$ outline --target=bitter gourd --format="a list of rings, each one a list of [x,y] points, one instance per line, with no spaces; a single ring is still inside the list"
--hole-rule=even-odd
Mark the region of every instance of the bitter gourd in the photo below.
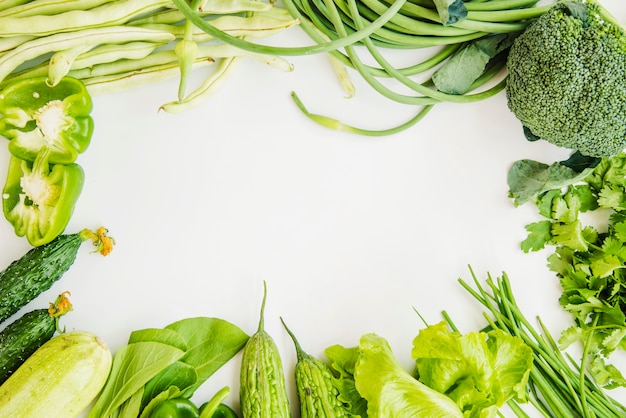
[[[243,418],[290,418],[290,410],[282,362],[279,351],[273,339],[264,329],[264,311],[267,293],[266,286],[264,282],[264,293],[257,332],[250,337],[243,349],[240,376],[240,405]]]
[[[333,383],[333,375],[332,370],[329,365],[305,352],[301,347],[296,337],[281,318],[281,322],[292,339],[296,348],[297,361],[295,367],[295,380],[297,393],[300,405],[300,414],[301,418],[330,418],[353,417],[339,398],[339,392]]]

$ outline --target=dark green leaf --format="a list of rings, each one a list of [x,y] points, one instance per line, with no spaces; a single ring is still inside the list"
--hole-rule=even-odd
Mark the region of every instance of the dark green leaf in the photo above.
[[[534,134],[530,129],[525,126],[523,126],[523,132],[526,139],[530,142],[535,142],[541,140],[541,138]]]
[[[472,85],[484,72],[491,59],[510,46],[513,39],[513,35],[507,34],[494,34],[476,40],[469,43],[458,51],[451,57],[438,69],[433,73],[432,80],[438,90],[450,94],[463,94],[469,91]]]
[[[550,190],[559,189],[574,183],[585,177],[588,173],[578,173],[570,168],[566,167],[559,163],[554,163],[550,165],[532,160],[524,159],[514,162],[509,171],[507,179],[509,190],[509,194],[513,198],[516,205],[520,205],[537,197],[539,194]]]
[[[589,168],[595,168],[599,164],[602,159],[597,157],[588,156],[582,155],[579,151],[575,151],[568,159],[561,162],[562,165],[566,166],[579,173],[584,171]]]
[[[467,15],[467,8],[462,0],[433,0],[441,20],[444,25],[450,25],[466,19]]]

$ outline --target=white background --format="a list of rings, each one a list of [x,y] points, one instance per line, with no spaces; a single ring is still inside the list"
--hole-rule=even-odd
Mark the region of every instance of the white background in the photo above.
[[[515,159],[530,158],[549,163],[565,158],[569,152],[545,143],[529,143],[524,139],[520,124],[508,110],[504,93],[478,104],[439,104],[421,123],[402,133],[388,137],[372,138],[328,130],[304,118],[289,96],[295,90],[311,111],[335,117],[362,128],[383,129],[404,121],[419,109],[388,101],[365,84],[358,74],[351,72],[358,93],[351,99],[346,98],[325,56],[289,57],[295,68],[291,73],[280,72],[251,59],[244,59],[240,68],[219,93],[199,107],[181,114],[158,112],[159,106],[176,98],[177,79],[94,98],[95,132],[89,149],[77,159],[86,172],[86,182],[67,233],[105,225],[118,243],[107,258],[92,254],[90,246],[84,244],[74,265],[58,283],[18,313],[46,306],[61,292],[69,289],[74,310],[61,321],[68,329],[87,330],[100,335],[114,351],[125,343],[131,330],[162,326],[190,316],[215,316],[231,321],[250,334],[256,330],[264,280],[268,287],[265,327],[278,344],[290,386],[295,358],[293,346],[278,319],[282,316],[308,352],[323,359],[323,349],[335,343],[354,347],[363,333],[374,332],[388,339],[400,361],[410,369],[411,341],[424,325],[414,311],[419,311],[430,324],[441,320],[441,311],[446,309],[463,332],[475,331],[484,325],[481,306],[457,284],[457,279],[471,280],[469,264],[481,280],[507,271],[517,298],[529,319],[539,314],[556,336],[571,320],[558,304],[559,282],[546,266],[547,251],[525,255],[518,245],[526,236],[524,225],[539,219],[532,204],[515,208],[507,193],[506,173]],[[195,398],[200,404],[225,385],[231,386],[230,404],[237,402],[239,357],[235,358],[199,389]],[[7,265],[30,248],[25,239],[16,237],[6,220],[0,223],[0,265]],[[273,43],[310,43],[297,27],[276,37]],[[620,0],[602,1],[621,22],[626,22],[626,5]],[[10,154],[0,147],[0,172],[5,172]],[[291,404],[296,411],[296,396],[292,390]],[[626,402],[621,390],[612,394]],[[199,70],[195,82],[206,75]]]

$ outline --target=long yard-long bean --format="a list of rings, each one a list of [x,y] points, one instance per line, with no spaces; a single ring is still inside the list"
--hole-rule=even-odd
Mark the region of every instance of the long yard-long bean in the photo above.
[[[0,2],[0,89],[17,79],[47,75],[49,84],[54,85],[63,77],[69,76],[81,79],[93,94],[115,91],[180,76],[179,100],[161,107],[167,111],[185,109],[214,93],[235,68],[241,58],[245,56],[260,60],[282,71],[292,71],[292,65],[282,58],[257,51],[242,50],[191,25],[173,1],[167,0],[4,0]],[[285,10],[270,1],[256,0],[194,0],[188,6],[198,13],[198,20],[209,21],[221,32],[232,38],[250,43],[256,39],[270,36],[300,23]],[[184,92],[189,70],[209,65],[215,67],[205,82],[185,97]],[[182,43],[196,53],[182,55],[178,47]]]
[[[281,56],[329,54],[342,79],[347,79],[344,67],[354,70],[375,90],[390,100],[403,104],[423,107],[410,120],[395,127],[373,130],[354,128],[330,118],[309,113],[294,93],[293,98],[306,115],[325,125],[367,135],[386,135],[408,128],[441,102],[467,103],[486,99],[503,90],[506,74],[503,70],[506,53],[496,54],[466,92],[439,91],[431,76],[435,70],[474,42],[495,34],[509,34],[513,37],[551,5],[537,6],[538,0],[483,0],[463,1],[467,15],[444,22],[432,0],[282,0],[282,8],[272,0],[5,0],[0,3],[0,88],[15,79],[46,73],[52,85],[66,74],[83,79],[92,92],[107,91],[106,84],[119,88],[176,76],[174,69],[178,65],[180,80],[178,103],[161,106],[165,111],[180,111],[211,95],[237,66],[242,56],[250,56],[275,63],[277,68],[288,72],[291,68]],[[309,35],[311,43],[307,45],[271,46],[259,42],[260,38],[272,35],[296,25]],[[186,94],[186,82],[190,69],[218,61],[214,71],[196,91]],[[387,55],[392,53],[418,55],[418,60],[403,67],[394,66]],[[227,46],[231,56],[208,57],[206,44]]]
[[[420,61],[411,67],[420,69],[407,74],[406,68],[396,68],[386,57],[391,50],[408,50],[407,54],[415,54],[414,50],[435,47],[432,55],[426,57],[425,62],[429,62],[433,56],[440,56],[439,64],[451,58],[455,52],[469,46],[472,42],[493,34],[509,34],[513,37],[524,29],[532,20],[545,12],[550,5],[536,6],[537,0],[489,0],[464,2],[467,6],[467,17],[453,23],[443,24],[432,0],[413,0],[404,4],[392,18],[370,36],[331,52],[339,61],[356,70],[369,85],[382,95],[398,103],[423,107],[424,111],[429,112],[433,105],[444,101],[448,102],[467,103],[489,98],[504,89],[507,74],[503,71],[506,55],[502,54],[495,57],[471,86],[469,91],[463,94],[451,94],[437,90],[432,83],[432,66],[422,66]],[[397,3],[389,0],[285,0],[287,8],[301,19],[301,27],[312,39],[321,44],[327,39],[340,40],[364,29]],[[332,118],[310,113],[296,95],[298,105],[306,115],[317,122],[330,128],[351,131],[365,135],[379,136],[401,131],[412,125],[423,116],[422,112],[394,128],[371,130],[351,127]],[[391,88],[385,79],[396,81],[402,88]],[[364,64],[373,60],[377,65]],[[450,49],[454,44],[458,48]]]

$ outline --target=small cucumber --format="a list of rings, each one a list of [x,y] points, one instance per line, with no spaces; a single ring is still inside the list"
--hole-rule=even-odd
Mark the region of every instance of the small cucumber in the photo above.
[[[292,339],[296,348],[297,360],[295,367],[295,380],[297,393],[300,404],[300,413],[301,418],[328,418],[353,417],[339,398],[339,390],[333,385],[333,372],[329,365],[305,352],[301,347],[295,336],[285,323],[281,317],[281,322]]]
[[[28,358],[0,387],[0,417],[41,418],[69,418],[78,416],[96,397],[104,385],[111,369],[112,355],[109,349],[99,337],[87,332],[67,332],[54,337],[45,343]]]
[[[69,293],[64,291],[48,309],[36,309],[25,314],[4,328],[0,333],[0,385],[6,381],[24,362],[28,358],[42,345],[53,337],[58,328],[58,318],[73,308],[67,297]]]
[[[273,339],[264,329],[264,310],[267,292],[264,282],[264,295],[262,303],[259,323],[257,332],[249,338],[243,350],[240,374],[240,405],[243,418],[290,418],[290,411],[284,373],[279,351]]]
[[[51,287],[71,266],[74,262],[82,242],[89,239],[93,240],[99,252],[103,255],[107,255],[113,244],[112,238],[106,236],[106,229],[100,227],[96,232],[86,229],[74,234],[67,234],[59,236],[49,243],[31,249],[20,258],[14,261],[0,273],[0,322],[0,324],[40,294]]]

